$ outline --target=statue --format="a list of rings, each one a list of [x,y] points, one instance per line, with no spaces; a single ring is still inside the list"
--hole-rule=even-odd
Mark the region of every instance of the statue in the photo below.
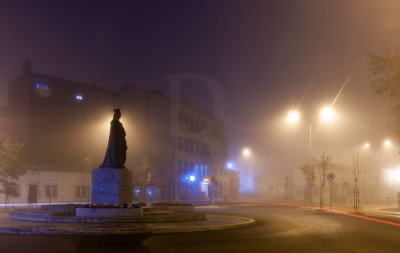
[[[110,124],[110,131],[108,144],[106,154],[103,163],[99,167],[120,168],[125,168],[126,155],[127,145],[125,138],[126,134],[122,124],[119,120],[121,117],[121,113],[119,108],[114,109],[114,114],[113,119]]]

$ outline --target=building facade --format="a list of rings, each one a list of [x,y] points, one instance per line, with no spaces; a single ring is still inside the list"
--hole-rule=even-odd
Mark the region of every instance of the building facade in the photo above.
[[[9,107],[1,110],[3,130],[0,138],[10,137],[26,144],[29,166],[52,167],[54,172],[64,173],[63,167],[84,168],[83,163],[88,157],[97,162],[94,168],[101,164],[106,149],[110,124],[114,107],[120,107],[122,112],[121,121],[126,129],[128,145],[126,167],[133,172],[133,201],[207,200],[212,198],[236,199],[239,184],[237,174],[225,168],[229,139],[225,136],[223,123],[212,114],[198,106],[179,98],[173,100],[159,91],[151,91],[133,86],[125,86],[118,92],[101,87],[95,84],[88,84],[47,75],[32,73],[30,61],[24,61],[23,72],[9,84]]]

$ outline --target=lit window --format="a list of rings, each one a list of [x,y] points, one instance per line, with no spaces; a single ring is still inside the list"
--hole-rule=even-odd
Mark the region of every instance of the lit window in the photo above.
[[[75,97],[76,100],[79,101],[83,101],[83,95],[81,94],[77,94]]]
[[[42,90],[48,90],[48,85],[47,84],[39,83],[40,82],[36,83],[36,88]]]

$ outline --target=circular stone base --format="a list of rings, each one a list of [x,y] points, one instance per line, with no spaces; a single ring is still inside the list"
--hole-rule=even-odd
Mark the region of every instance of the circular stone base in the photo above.
[[[60,223],[38,222],[12,221],[8,220],[6,216],[0,217],[0,234],[31,234],[54,235],[117,235],[140,234],[146,235],[170,233],[195,232],[216,230],[233,229],[251,225],[255,223],[254,219],[245,217],[221,215],[212,214],[208,214],[206,219],[195,221],[172,222],[156,223],[130,223],[126,222],[122,223],[103,223],[99,224],[83,223]]]
[[[146,212],[143,213],[143,209],[137,209],[136,211],[138,215],[130,215],[122,216],[123,212],[119,209],[107,208],[107,211],[101,210],[98,212],[92,208],[84,208],[93,210],[92,216],[89,212],[85,217],[83,213],[79,213],[83,216],[78,216],[62,212],[45,211],[36,209],[26,210],[16,210],[9,214],[9,218],[14,220],[57,223],[151,223],[170,222],[193,221],[203,220],[207,217],[205,213],[176,213],[164,211]],[[124,209],[127,210],[136,210],[134,209]],[[93,215],[94,212],[97,215]]]

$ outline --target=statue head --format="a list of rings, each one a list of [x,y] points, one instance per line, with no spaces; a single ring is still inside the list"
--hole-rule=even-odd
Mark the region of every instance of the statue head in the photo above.
[[[115,110],[114,108],[114,113],[113,120],[118,120],[122,117],[121,116],[120,108],[116,108]]]

